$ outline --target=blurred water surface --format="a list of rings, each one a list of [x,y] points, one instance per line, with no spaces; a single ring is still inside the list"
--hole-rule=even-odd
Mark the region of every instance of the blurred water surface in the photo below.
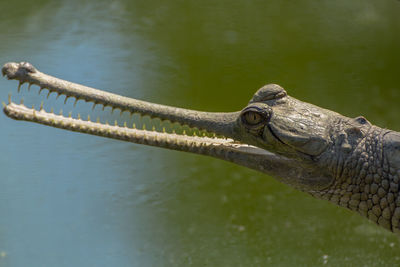
[[[294,190],[265,175],[215,159],[126,143],[11,120],[2,115],[0,119],[0,168],[0,266],[352,266],[400,266],[400,243],[397,237],[353,213]],[[350,116],[364,115],[375,124],[400,131],[399,111],[400,89],[400,2],[395,0],[313,1],[258,1],[252,0],[190,1],[85,1],[17,1],[0,1],[0,64],[10,61],[29,61],[42,71],[62,78],[124,95],[160,103],[208,111],[232,111],[241,109],[259,87],[267,83],[279,83],[293,96]],[[16,83],[0,79],[0,99],[5,101],[9,92],[16,94]]]

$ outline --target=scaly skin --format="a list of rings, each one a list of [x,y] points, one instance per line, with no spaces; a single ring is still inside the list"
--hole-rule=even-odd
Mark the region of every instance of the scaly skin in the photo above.
[[[84,100],[98,105],[109,106],[122,112],[137,113],[178,123],[219,135],[226,138],[215,138],[181,135],[171,133],[141,130],[70,118],[28,108],[11,102],[3,107],[5,114],[13,119],[30,121],[63,129],[148,145],[212,156],[251,168],[274,176],[282,182],[308,193],[318,198],[325,199],[355,211],[391,231],[400,233],[400,202],[399,193],[400,165],[400,133],[372,125],[364,117],[349,118],[332,111],[324,109],[288,96],[285,90],[276,84],[267,85],[258,90],[245,108],[239,112],[225,113],[202,112],[160,105],[121,96],[69,82],[41,73],[29,63],[6,63],[2,70],[3,75],[23,83],[34,84],[57,94]]]

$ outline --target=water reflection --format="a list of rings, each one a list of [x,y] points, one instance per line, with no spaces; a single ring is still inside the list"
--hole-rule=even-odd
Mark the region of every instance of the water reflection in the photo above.
[[[399,263],[397,238],[352,213],[293,190],[264,175],[214,159],[128,144],[9,120],[0,115],[2,150],[0,157],[3,176],[0,180],[0,212],[0,263],[5,266],[205,266],[266,266],[311,266],[325,264],[333,266],[359,265],[374,266],[392,266]],[[281,83],[294,96],[352,116],[363,114],[376,124],[400,130],[398,119],[399,79],[397,71],[400,20],[397,16],[400,6],[397,1],[371,1],[338,1],[321,4],[310,1],[295,2],[216,1],[147,1],[24,1],[0,3],[2,10],[7,10],[0,20],[0,62],[27,60],[38,66],[41,70],[64,78],[125,95],[157,102],[204,110],[223,111],[237,110],[243,107],[256,89],[267,82]],[[12,83],[0,79],[0,98],[5,99]]]

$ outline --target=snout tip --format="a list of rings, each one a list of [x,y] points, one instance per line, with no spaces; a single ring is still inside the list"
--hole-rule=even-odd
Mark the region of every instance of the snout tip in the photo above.
[[[7,77],[8,79],[11,76],[13,76],[18,68],[17,63],[13,62],[9,62],[5,64],[4,65],[2,68],[2,75]]]
[[[27,62],[22,62],[18,63],[12,62],[7,62],[2,68],[2,75],[7,77],[9,79],[22,79],[29,73],[33,73],[37,71],[35,67],[31,64]]]

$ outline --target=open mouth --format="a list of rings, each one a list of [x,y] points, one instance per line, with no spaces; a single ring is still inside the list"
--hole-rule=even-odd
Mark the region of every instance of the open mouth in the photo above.
[[[157,117],[152,117],[138,113],[132,113],[128,111],[120,110],[113,106],[108,107],[99,102],[90,105],[90,101],[85,101],[86,105],[79,105],[81,111],[83,106],[86,106],[83,112],[88,113],[94,113],[96,108],[96,117],[89,115],[83,116],[79,111],[75,111],[78,102],[84,102],[77,99],[72,95],[67,95],[57,103],[46,103],[46,106],[52,105],[59,106],[62,101],[64,107],[71,110],[66,113],[61,108],[59,112],[54,112],[53,106],[47,111],[43,101],[38,105],[32,105],[32,108],[25,105],[22,96],[20,104],[13,102],[10,94],[8,98],[8,104],[3,103],[4,113],[9,117],[16,120],[23,120],[63,129],[122,140],[130,141],[133,138],[143,138],[145,140],[172,138],[177,137],[183,138],[188,141],[207,141],[215,143],[228,143],[234,140],[203,129],[201,130],[195,127],[191,127],[167,120],[163,120]],[[46,88],[42,86],[39,90],[39,94],[46,94]],[[30,82],[28,91],[35,90],[30,88],[35,84]],[[18,86],[18,94],[23,86],[20,82]],[[49,90],[47,96],[49,96],[53,91]],[[57,94],[57,99],[64,94]],[[71,102],[75,103],[72,106]]]
[[[19,104],[12,102],[10,95],[8,104],[3,103],[4,107],[4,113],[12,119],[29,121],[63,129],[137,143],[169,148],[189,151],[197,148],[213,146],[222,146],[236,149],[243,146],[249,148],[249,145],[239,143],[231,137],[232,126],[238,113],[215,113],[201,112],[160,105],[121,96],[66,81],[41,73],[29,63],[6,63],[1,72],[9,79],[19,80],[18,91],[25,90],[23,85],[27,83],[30,90],[33,84],[39,87],[39,96],[43,91],[47,91],[48,95],[53,94],[66,104],[75,98],[74,107],[77,102],[82,103],[86,102],[86,110],[102,109],[103,113],[97,119],[89,116],[84,118],[79,113],[65,112],[54,113],[52,108],[46,111],[42,103],[39,107],[28,107],[23,103]],[[122,115],[111,124],[102,117],[108,111]],[[129,118],[136,117],[139,121],[124,119],[123,114],[128,115]]]

